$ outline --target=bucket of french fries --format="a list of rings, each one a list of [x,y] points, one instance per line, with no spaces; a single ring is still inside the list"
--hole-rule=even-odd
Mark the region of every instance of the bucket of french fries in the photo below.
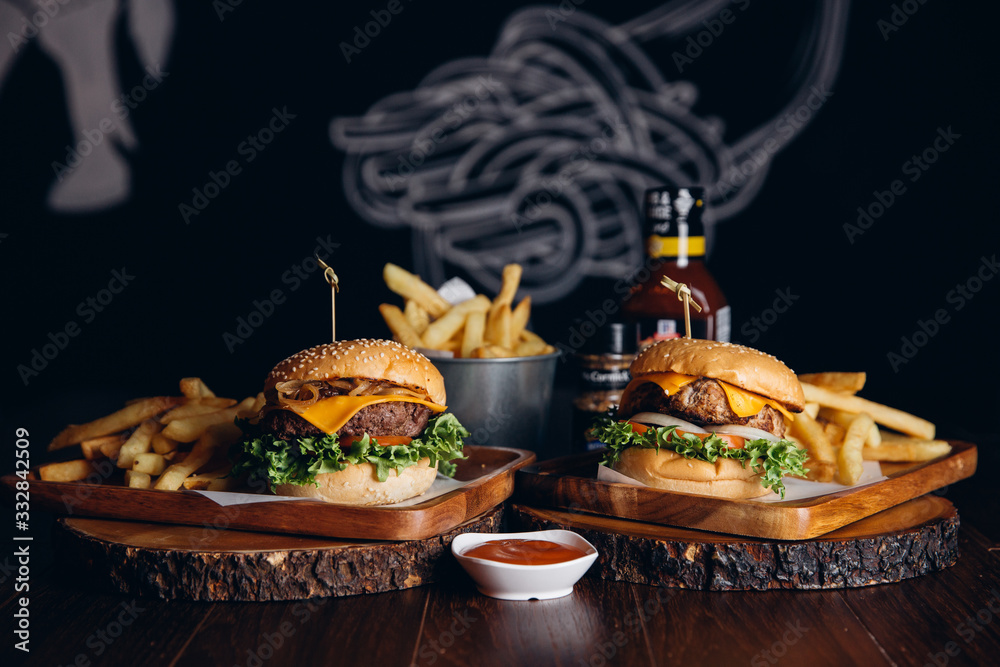
[[[533,449],[544,443],[559,352],[528,328],[532,299],[527,295],[514,305],[523,267],[511,263],[503,268],[501,289],[494,298],[478,293],[453,304],[417,276],[393,264],[386,264],[383,277],[390,290],[403,297],[405,305],[382,304],[379,309],[395,340],[425,354],[444,376],[449,409],[471,432],[470,444]]]

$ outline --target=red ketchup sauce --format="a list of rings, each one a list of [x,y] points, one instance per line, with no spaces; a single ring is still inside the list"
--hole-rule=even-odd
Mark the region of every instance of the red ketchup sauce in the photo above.
[[[546,565],[570,561],[584,556],[588,553],[579,547],[557,543],[545,540],[531,539],[506,539],[486,542],[463,552],[460,555],[505,563],[523,565]]]

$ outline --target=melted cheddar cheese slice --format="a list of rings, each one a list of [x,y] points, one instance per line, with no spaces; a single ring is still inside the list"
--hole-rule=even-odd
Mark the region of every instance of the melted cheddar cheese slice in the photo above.
[[[795,417],[783,406],[777,402],[754,393],[741,389],[721,380],[716,380],[724,390],[731,409],[739,417],[743,418],[758,414],[765,405],[769,405],[793,421]],[[674,395],[684,386],[698,379],[697,376],[686,375],[673,372],[647,374],[633,379],[623,393],[621,403],[624,403],[632,391],[639,386],[646,383],[654,383],[661,387],[667,395]]]
[[[314,426],[327,433],[333,433],[341,428],[358,412],[364,408],[375,404],[394,401],[418,403],[427,407],[436,413],[443,412],[447,407],[429,401],[407,396],[393,395],[371,395],[369,396],[335,396],[320,400],[303,411],[297,414]]]

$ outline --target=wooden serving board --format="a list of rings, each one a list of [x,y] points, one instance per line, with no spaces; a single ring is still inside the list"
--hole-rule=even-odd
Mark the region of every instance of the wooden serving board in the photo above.
[[[346,506],[318,501],[290,500],[223,506],[198,493],[129,488],[116,484],[59,483],[30,479],[30,492],[33,506],[60,514],[192,525],[208,530],[229,529],[298,534],[350,539],[389,540],[421,540],[444,533],[500,504],[511,495],[514,485],[513,474],[519,468],[534,461],[536,455],[531,451],[499,447],[465,446],[466,459],[457,461],[456,479],[470,482],[465,486],[422,503],[399,508]],[[18,476],[8,475],[1,479],[5,490],[12,502]]]
[[[516,501],[525,505],[557,508],[646,522],[724,533],[781,540],[803,540],[818,536],[973,475],[977,464],[977,448],[972,444],[953,441],[951,454],[930,461],[907,463],[882,463],[882,472],[888,479],[872,484],[804,500],[767,503],[728,499],[666,491],[647,487],[596,480],[597,466],[603,455],[601,451],[556,459],[523,468],[516,474]]]
[[[159,598],[216,601],[267,601],[364,594],[411,588],[458,574],[460,569],[448,551],[453,537],[464,532],[499,532],[504,511],[501,505],[434,538],[401,542],[349,541],[324,538],[224,530],[206,531],[199,527],[155,524],[88,518],[62,518],[57,521],[54,540],[61,568],[71,572],[82,569],[85,581],[129,595],[154,596]]]
[[[511,521],[520,530],[570,529],[580,534],[597,547],[599,556],[590,572],[604,579],[670,587],[720,591],[739,590],[851,588],[898,581],[938,571],[957,563],[959,517],[953,505],[941,496],[927,495],[901,504],[812,540],[794,543],[740,537],[605,517],[513,505]]]

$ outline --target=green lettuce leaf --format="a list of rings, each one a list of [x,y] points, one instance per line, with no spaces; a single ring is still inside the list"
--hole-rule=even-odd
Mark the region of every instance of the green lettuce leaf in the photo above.
[[[442,413],[430,419],[423,433],[406,445],[381,446],[367,434],[344,451],[336,433],[322,436],[299,437],[292,441],[280,440],[268,433],[257,433],[255,428],[244,421],[237,421],[245,434],[243,440],[235,444],[229,454],[236,460],[231,474],[236,476],[248,473],[250,480],[264,480],[272,485],[287,484],[316,484],[316,474],[341,471],[351,464],[367,462],[374,465],[378,480],[384,482],[392,470],[399,472],[425,458],[443,474],[454,477],[456,465],[450,461],[466,458],[462,455],[463,440],[469,433],[451,413]]]
[[[590,432],[607,447],[602,464],[611,466],[618,461],[623,451],[632,446],[660,450],[661,448],[678,453],[686,458],[714,463],[720,457],[739,461],[744,468],[749,462],[753,471],[762,474],[761,484],[784,497],[785,489],[782,479],[784,475],[803,476],[809,471],[803,467],[809,456],[807,451],[786,440],[775,442],[765,439],[747,440],[743,449],[729,448],[722,439],[713,434],[703,438],[691,433],[678,434],[676,426],[652,427],[642,434],[636,432],[628,421],[615,421],[609,414],[597,419]]]

